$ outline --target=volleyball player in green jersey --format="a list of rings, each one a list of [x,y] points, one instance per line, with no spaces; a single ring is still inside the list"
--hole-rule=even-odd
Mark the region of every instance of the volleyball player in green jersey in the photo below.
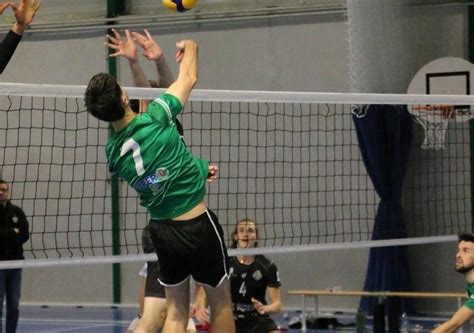
[[[453,315],[451,319],[436,328],[432,332],[438,333],[447,332],[455,332],[471,319],[474,317],[474,235],[465,233],[458,236],[458,244],[457,248],[455,270],[464,275],[468,283],[466,288],[467,294],[467,299],[462,307]]]
[[[89,82],[85,95],[85,103],[88,111],[98,119],[110,122],[115,132],[107,144],[106,153],[111,171],[127,181],[138,193],[142,204],[146,207],[151,217],[149,226],[161,269],[158,281],[166,288],[167,316],[163,330],[164,333],[184,333],[188,319],[190,291],[189,286],[190,277],[205,288],[212,311],[212,323],[217,332],[234,332],[230,298],[227,261],[227,251],[224,244],[222,229],[218,223],[217,218],[206,206],[204,201],[206,181],[208,177],[208,162],[194,157],[182,141],[177,131],[173,119],[181,110],[197,80],[198,71],[197,44],[189,39],[177,43],[178,52],[175,58],[180,65],[178,77],[163,95],[151,102],[145,113],[137,115],[131,110],[128,95],[112,76],[104,73],[96,74]]]

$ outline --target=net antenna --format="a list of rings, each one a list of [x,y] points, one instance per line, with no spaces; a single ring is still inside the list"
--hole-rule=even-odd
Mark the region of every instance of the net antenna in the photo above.
[[[470,95],[474,76],[474,65],[464,59],[452,57],[443,57],[430,62],[421,68],[414,77],[409,86],[407,92],[409,94],[459,95]],[[409,105],[408,109],[413,116],[414,120],[423,127],[425,136],[421,148],[426,149],[441,150],[445,149],[446,134],[450,121],[456,121],[461,122],[466,121],[474,115],[470,105],[457,105],[435,104],[433,105]]]

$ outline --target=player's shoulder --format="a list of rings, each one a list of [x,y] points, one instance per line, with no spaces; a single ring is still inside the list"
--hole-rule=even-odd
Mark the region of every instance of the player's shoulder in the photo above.
[[[257,255],[255,258],[255,262],[260,266],[266,269],[269,269],[272,265],[275,266],[274,262],[270,259],[266,257],[263,255]]]
[[[168,93],[164,93],[156,98],[149,104],[148,109],[147,111],[154,108],[160,108],[165,109],[165,111],[172,109],[176,107],[181,108],[182,106],[180,101],[177,97],[172,94]]]
[[[234,266],[238,264],[239,263],[237,259],[237,257],[233,256],[231,258],[230,256],[228,261],[230,266]]]
[[[8,203],[7,208],[8,206],[11,210],[12,211],[18,214],[21,213],[23,213],[23,211],[21,207],[14,204],[10,201],[8,201]]]

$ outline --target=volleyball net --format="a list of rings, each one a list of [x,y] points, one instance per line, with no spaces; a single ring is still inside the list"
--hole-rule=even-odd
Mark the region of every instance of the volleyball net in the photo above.
[[[186,143],[194,154],[219,166],[219,179],[208,185],[208,205],[218,216],[228,242],[237,221],[246,217],[257,220],[260,235],[259,248],[244,253],[272,253],[292,251],[397,245],[452,241],[457,233],[472,230],[472,212],[470,112],[464,112],[456,118],[432,113],[448,126],[441,149],[422,149],[426,129],[415,121],[419,116],[409,113],[415,110],[427,111],[426,105],[462,105],[467,110],[474,102],[472,96],[354,94],[229,91],[195,90],[180,116]],[[97,121],[86,112],[83,100],[84,86],[31,85],[2,83],[0,87],[0,177],[10,184],[12,203],[23,208],[30,222],[30,240],[24,245],[26,261],[18,265],[47,265],[52,262],[70,263],[87,261],[142,261],[151,256],[142,254],[141,233],[149,218],[133,189],[120,180],[112,179],[109,173],[104,148],[111,133],[108,123]],[[377,192],[400,192],[401,198],[391,200],[402,207],[401,214],[385,236],[374,237],[374,223],[381,199]],[[409,126],[413,137],[395,157],[404,135],[392,142],[383,142],[384,137],[370,136],[397,127]],[[364,129],[359,126],[372,113],[407,113],[411,125],[397,123],[399,118],[378,118]],[[128,88],[130,98],[153,99],[159,94],[159,90]],[[402,172],[399,184],[386,185],[386,178]],[[382,173],[368,175],[372,164],[381,167]],[[363,136],[377,145],[367,152]],[[1,263],[7,267],[15,267],[16,263]],[[372,156],[373,151],[378,151],[379,157]]]

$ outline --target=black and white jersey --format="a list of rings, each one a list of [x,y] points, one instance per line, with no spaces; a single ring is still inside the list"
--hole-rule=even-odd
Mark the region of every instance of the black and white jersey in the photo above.
[[[261,255],[257,255],[251,265],[241,264],[235,256],[230,259],[230,279],[233,311],[236,318],[242,318],[246,315],[256,311],[251,299],[256,299],[263,304],[267,304],[265,298],[267,287],[277,288],[281,286],[278,271],[276,266],[272,261]]]

